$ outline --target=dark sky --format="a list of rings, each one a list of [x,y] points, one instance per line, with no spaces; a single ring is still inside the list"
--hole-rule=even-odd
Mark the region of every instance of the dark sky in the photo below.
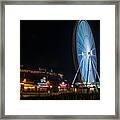
[[[73,60],[72,49],[73,32],[75,28],[75,25],[77,21],[67,20],[58,21],[60,20],[55,21],[51,20],[43,20],[45,21],[39,20],[40,21],[36,20],[34,21],[32,20],[21,20],[20,23],[20,64],[25,66],[27,67],[34,68],[38,69],[38,67],[44,68],[49,69],[47,70],[53,69],[53,71],[62,73],[63,74],[64,74],[66,79],[73,80],[75,73],[75,69]],[[100,43],[100,25],[99,21],[88,21],[93,33],[95,41],[97,53],[97,57],[98,71],[99,73],[99,69]]]

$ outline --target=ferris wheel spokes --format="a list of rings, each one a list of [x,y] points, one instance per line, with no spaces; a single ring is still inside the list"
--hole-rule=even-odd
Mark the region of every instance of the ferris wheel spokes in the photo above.
[[[77,45],[83,49],[85,49],[85,48],[84,44],[82,44],[78,43]]]

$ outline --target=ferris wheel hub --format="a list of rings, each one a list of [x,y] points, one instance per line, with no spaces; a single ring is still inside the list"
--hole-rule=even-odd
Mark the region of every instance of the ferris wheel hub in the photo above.
[[[88,57],[93,55],[92,50],[90,51],[88,51],[87,54]]]
[[[92,52],[88,52],[88,55],[92,54],[90,53]]]

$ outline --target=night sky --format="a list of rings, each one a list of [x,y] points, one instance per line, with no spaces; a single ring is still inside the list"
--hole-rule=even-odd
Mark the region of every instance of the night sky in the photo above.
[[[21,20],[20,23],[20,65],[23,65],[27,67],[25,68],[29,68],[38,70],[39,67],[49,70],[53,69],[53,71],[59,73],[57,72],[64,74],[66,80],[67,79],[70,81],[72,81],[76,72],[75,71],[75,66],[73,61],[72,48],[73,36],[73,32],[75,28],[75,25],[77,21],[69,20],[56,20],[58,21],[50,20]],[[100,21],[98,20],[94,20],[96,21],[88,21],[89,24],[92,30],[95,42],[97,54],[97,61],[98,73],[100,72],[99,67],[100,63],[99,59],[100,55]]]

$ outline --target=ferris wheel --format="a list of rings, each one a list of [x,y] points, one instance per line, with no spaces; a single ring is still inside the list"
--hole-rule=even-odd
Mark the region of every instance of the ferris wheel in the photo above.
[[[97,71],[97,61],[96,50],[95,46],[94,39],[91,29],[87,21],[86,20],[82,20],[77,23],[77,25],[75,35],[75,43],[76,55],[78,66],[76,73],[73,80],[72,84],[74,84],[74,83],[79,72],[80,71],[82,82],[86,84],[91,84],[96,82],[96,78],[97,76],[100,80],[99,75]]]

